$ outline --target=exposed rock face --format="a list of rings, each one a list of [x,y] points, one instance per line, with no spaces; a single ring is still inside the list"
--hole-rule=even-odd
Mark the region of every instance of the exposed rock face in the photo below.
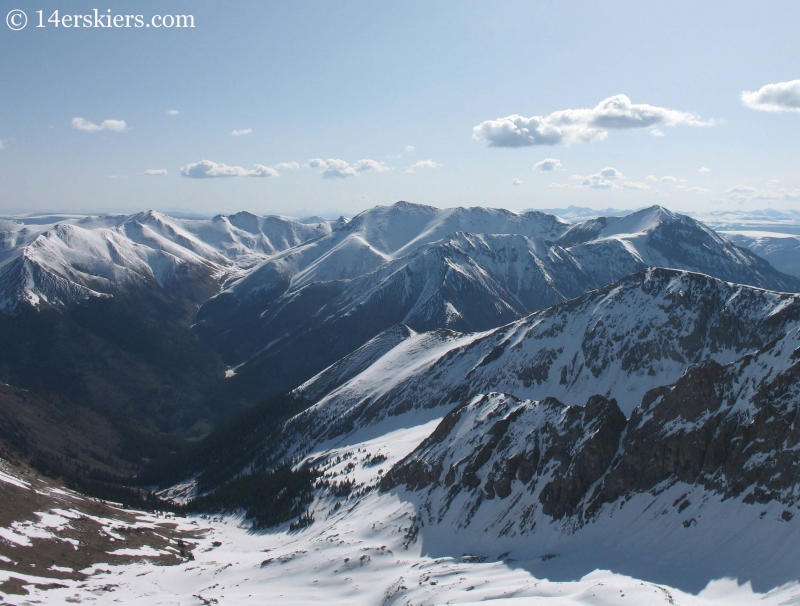
[[[448,414],[433,434],[386,475],[380,486],[385,491],[402,486],[409,491],[428,491],[421,499],[438,519],[444,518],[457,498],[464,527],[484,508],[492,528],[511,518],[509,511],[518,511],[523,532],[526,515],[533,519],[537,511],[553,520],[570,518],[579,528],[605,504],[622,502],[641,492],[656,494],[675,483],[700,486],[725,498],[738,498],[746,503],[778,501],[790,507],[800,499],[800,331],[797,327],[753,354],[726,365],[708,361],[691,366],[675,384],[652,389],[627,421],[614,400],[594,395],[583,407],[567,406],[550,397],[537,402],[497,393],[475,397]],[[509,506],[488,508],[487,500],[510,498]],[[687,508],[690,502],[675,504]]]
[[[597,504],[614,501],[629,493],[649,490],[664,481],[680,481],[704,486],[728,497],[743,497],[746,502],[765,502],[775,500],[791,503],[799,497],[800,467],[800,350],[795,334],[774,342],[755,355],[726,366],[708,362],[692,367],[675,385],[652,391],[631,417],[620,451],[593,500]],[[765,357],[774,367],[763,376]]]
[[[412,491],[439,484],[449,487],[448,499],[453,500],[462,490],[477,494],[477,506],[482,500],[509,498],[513,481],[521,482],[531,493],[541,484],[538,498],[544,513],[557,519],[572,515],[590,487],[602,477],[615,455],[626,420],[615,401],[599,396],[592,397],[585,406],[569,407],[550,397],[540,402],[524,401],[506,394],[488,394],[474,399],[450,412],[436,430],[417,450],[391,470],[382,481],[381,490],[388,490],[402,484]]]

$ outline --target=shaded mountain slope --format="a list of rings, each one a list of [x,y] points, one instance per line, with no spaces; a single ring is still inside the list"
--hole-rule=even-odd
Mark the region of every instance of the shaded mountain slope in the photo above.
[[[602,218],[571,226],[543,213],[516,214],[482,209],[453,209],[446,211],[402,203],[365,211],[340,230],[271,258],[208,302],[198,311],[196,330],[238,373],[231,386],[236,396],[251,400],[291,389],[393,325],[403,322],[416,332],[444,328],[466,332],[485,330],[608,284],[652,265],[695,271],[735,282],[782,291],[800,291],[800,281],[777,271],[750,252],[738,248],[694,220],[654,206],[621,218]],[[457,227],[464,230],[441,236],[446,230]]]

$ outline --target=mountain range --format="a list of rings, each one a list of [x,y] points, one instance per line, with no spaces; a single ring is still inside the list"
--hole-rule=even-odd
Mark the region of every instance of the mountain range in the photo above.
[[[0,224],[0,454],[61,478],[72,488],[139,506],[164,506],[188,513],[242,514],[273,553],[242,570],[236,584],[284,566],[302,575],[378,575],[380,556],[397,575],[380,580],[383,604],[490,596],[471,580],[484,563],[541,579],[575,581],[599,569],[697,594],[714,579],[733,578],[761,593],[798,583],[800,474],[800,279],[781,272],[756,253],[690,217],[656,206],[621,216],[596,217],[575,224],[550,214],[479,208],[439,209],[402,202],[368,210],[351,219],[302,221],[245,214],[186,220],[151,212],[127,216],[16,218]],[[438,587],[422,570],[426,557],[439,564],[458,557],[465,576]]]

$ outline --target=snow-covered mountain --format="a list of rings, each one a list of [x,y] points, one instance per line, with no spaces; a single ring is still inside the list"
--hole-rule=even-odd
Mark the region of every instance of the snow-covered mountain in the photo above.
[[[281,440],[269,438],[276,452],[296,454],[317,441],[349,433],[352,429],[415,410],[453,407],[480,394],[500,391],[521,399],[541,400],[550,396],[566,403],[582,405],[595,394],[614,400],[625,415],[630,415],[650,390],[676,382],[691,365],[710,360],[726,365],[753,353],[800,324],[800,296],[766,291],[724,282],[699,274],[652,268],[497,329],[482,333],[464,334],[443,330],[419,334],[401,325],[388,331],[294,390],[293,395],[313,405],[285,423]]]
[[[797,280],[779,273],[762,259],[747,250],[733,246],[724,238],[698,221],[656,206],[621,217],[602,217],[574,225],[558,241],[585,269],[605,284],[646,267],[665,267],[700,272],[728,281],[777,290],[794,292],[798,291]]]
[[[624,216],[636,211],[633,210],[609,208],[601,209],[596,209],[572,205],[566,207],[558,208],[527,209],[524,213],[533,210],[557,216],[571,223],[577,223],[600,217],[609,217]]]
[[[205,283],[205,288],[198,288],[197,304],[210,297],[218,288],[217,283],[237,271],[241,271],[275,253],[331,232],[332,222],[305,224],[279,217],[261,217],[245,212],[203,220],[176,219],[153,210],[128,216],[70,217],[35,217],[0,220],[0,308],[13,311],[19,304],[61,306],[95,297],[112,295],[147,283],[165,287],[179,283]]]
[[[778,270],[796,277],[800,277],[800,236],[792,233],[784,233],[769,231],[728,231],[720,233],[739,247],[746,248],[766,260]]]
[[[512,566],[537,578],[574,582],[599,569],[662,585],[652,603],[678,603],[668,587],[698,594],[712,581],[731,577],[763,594],[798,584],[800,489],[798,412],[800,408],[800,297],[728,283],[700,274],[665,269],[650,269],[492,331],[467,335],[444,329],[420,334],[402,325],[385,332],[295,390],[291,397],[315,403],[268,434],[257,449],[249,438],[242,466],[229,476],[240,491],[288,458],[319,478],[301,499],[303,515],[282,545],[334,553],[326,544],[340,546],[349,559],[373,530],[391,550],[415,550],[438,561]],[[391,604],[417,594],[429,577],[417,577],[404,551],[409,567],[382,582]],[[433,590],[440,601],[477,587],[449,577],[446,586]],[[265,536],[282,537],[283,525]]]
[[[491,328],[608,284],[648,267],[661,266],[700,272],[734,282],[785,291],[800,291],[800,280],[780,273],[751,252],[737,247],[694,220],[655,206],[623,217],[599,218],[572,226],[552,216],[534,212],[521,215],[483,208],[442,210],[405,203],[365,211],[340,230],[269,258],[200,309],[195,330],[238,372],[240,384],[247,383],[250,398],[257,399],[292,388],[399,322],[418,332],[444,328],[466,332]]]
[[[331,232],[336,225],[330,222],[302,223],[278,217],[260,217],[247,213],[203,219],[179,219],[150,211],[127,216],[42,216],[0,221],[0,380],[18,387],[55,392],[99,411],[134,429],[126,434],[130,453],[136,452],[137,432],[177,432],[194,436],[206,434],[219,417],[237,410],[222,395],[225,369],[214,351],[201,344],[190,328],[197,306],[221,290],[225,281],[278,251]]]
[[[267,380],[297,388],[263,402],[176,455],[156,460],[156,472],[173,462],[185,481],[160,493],[186,504],[189,511],[220,514],[180,523],[179,530],[201,529],[194,562],[184,562],[179,549],[145,533],[132,542],[122,530],[111,538],[140,555],[171,551],[174,568],[146,563],[106,565],[117,553],[100,554],[94,576],[22,567],[23,541],[73,539],[73,519],[48,504],[0,529],[0,588],[15,574],[32,594],[15,600],[149,603],[156,592],[182,602],[190,594],[203,603],[268,599],[297,603],[403,604],[553,598],[555,603],[794,604],[799,596],[800,514],[800,295],[790,294],[797,282],[694,221],[655,206],[621,218],[594,219],[574,226],[547,215],[473,209],[441,210],[402,204],[377,208],[299,243],[266,233],[268,220],[223,217],[205,221],[104,218],[33,226],[5,225],[3,260],[34,259],[43,272],[26,291],[48,300],[0,317],[4,374],[32,348],[12,346],[43,320],[34,362],[49,375],[79,383],[80,403],[134,402],[114,409],[113,417],[172,431],[206,414],[193,408],[219,382],[255,391]],[[167,332],[162,317],[110,306],[138,284],[172,293],[174,274],[164,259],[202,274],[224,290],[199,310],[197,330],[219,350],[248,361],[223,381],[217,359],[180,331]],[[98,451],[81,416],[44,453],[57,459],[59,447],[88,449],[63,469],[110,466],[132,446],[121,423],[95,423],[107,436]],[[43,408],[23,390],[6,388],[10,422],[0,418],[0,434],[17,424],[16,437],[49,435],[66,406],[53,399]],[[63,283],[89,289],[85,314],[70,315]],[[20,475],[0,463],[0,483],[20,482]],[[131,528],[155,528],[152,518],[128,519]],[[219,402],[234,409],[230,391]]]

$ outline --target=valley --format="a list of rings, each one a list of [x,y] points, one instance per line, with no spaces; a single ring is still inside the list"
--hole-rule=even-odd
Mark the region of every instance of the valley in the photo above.
[[[0,290],[3,351],[0,361],[0,487],[19,510],[7,510],[0,541],[0,591],[7,604],[124,601],[145,604],[156,591],[168,603],[246,603],[281,598],[288,603],[334,603],[429,604],[494,600],[509,604],[649,603],[682,604],[791,604],[800,594],[796,571],[800,493],[798,470],[800,365],[800,280],[757,255],[764,240],[740,240],[661,207],[570,223],[551,214],[475,208],[441,209],[400,202],[337,220],[301,220],[241,214],[204,219],[177,219],[153,212],[127,216],[13,218],[0,223]],[[74,542],[90,552],[40,570],[39,541]],[[132,529],[122,540],[114,525]]]

